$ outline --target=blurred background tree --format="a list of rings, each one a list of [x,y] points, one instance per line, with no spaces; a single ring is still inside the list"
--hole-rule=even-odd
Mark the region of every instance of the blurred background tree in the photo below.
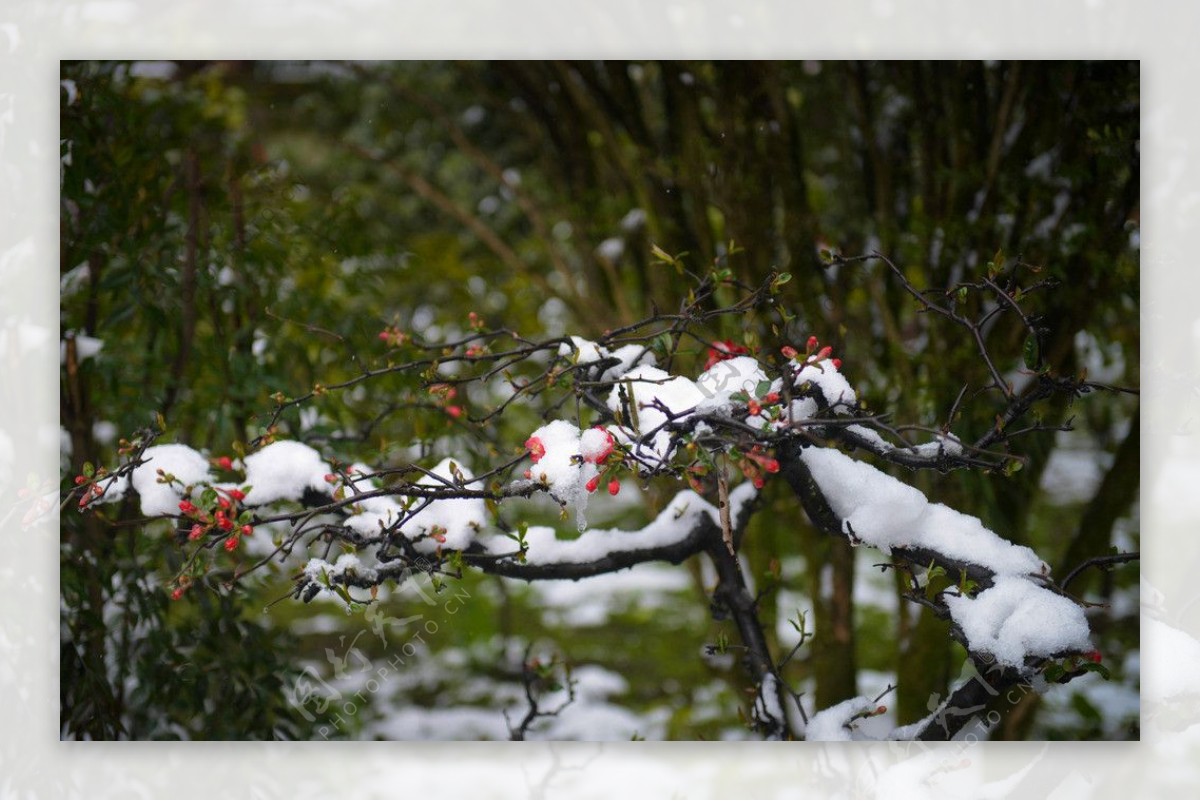
[[[379,360],[375,337],[385,324],[423,333],[461,330],[470,311],[527,335],[596,334],[677,304],[688,285],[651,257],[656,244],[700,269],[715,264],[754,285],[773,270],[792,273],[783,295],[797,316],[779,336],[757,317],[725,322],[711,336],[769,349],[816,334],[834,346],[864,401],[896,422],[951,429],[967,441],[988,430],[1003,405],[973,344],[947,321],[924,315],[880,266],[827,268],[820,252],[888,254],[915,285],[937,290],[1000,270],[1023,269],[1058,286],[1041,297],[1038,348],[1054,372],[1138,386],[1139,67],[1137,63],[523,62],[482,63],[106,62],[62,65],[62,277],[64,482],[91,463],[113,463],[118,440],[163,415],[170,439],[227,455],[259,435],[274,392],[291,395],[348,378]],[[135,506],[108,510],[109,521],[63,515],[62,729],[65,737],[312,737],[314,723],[285,700],[289,686],[363,623],[314,624],[312,610],[263,605],[286,591],[286,576],[172,605],[162,588],[175,552],[169,531],[138,526]],[[775,513],[756,516],[746,545],[751,575],[778,603],[765,605],[764,621],[786,653],[789,607],[802,604],[814,636],[787,668],[819,707],[896,681],[899,724],[925,716],[930,696],[946,692],[954,659],[943,622],[907,603],[842,541],[819,536],[784,492],[767,491]],[[1138,439],[1137,397],[1094,397],[1044,413],[1047,427],[1074,417],[1076,432],[1026,434],[1024,469],[1004,478],[964,472],[919,479],[918,488],[1050,558],[1058,577],[1092,556],[1137,547]],[[668,738],[728,737],[738,720],[702,711],[712,696],[745,705],[737,671],[697,658],[697,642],[719,638],[722,625],[694,613],[704,577],[694,564],[695,583],[657,599],[663,610],[629,603],[590,628],[538,613],[547,598],[492,579],[464,578],[474,601],[439,646],[482,657],[497,637],[547,638],[574,663],[604,665],[630,682],[613,698]],[[454,432],[438,409],[393,409],[376,393],[344,393],[283,421],[281,433],[379,465]],[[1030,694],[993,737],[1136,738],[1136,659],[1113,670],[1134,711],[1081,689],[1042,715]],[[1071,589],[1100,604],[1091,617],[1102,650],[1137,653],[1136,570],[1084,573]],[[1006,380],[1021,390],[1024,328],[1004,323],[987,332]],[[450,674],[385,703],[431,707],[465,703]],[[612,523],[635,524],[649,513],[637,503],[613,511]],[[343,735],[388,735],[365,712]],[[509,440],[533,427],[517,416]]]

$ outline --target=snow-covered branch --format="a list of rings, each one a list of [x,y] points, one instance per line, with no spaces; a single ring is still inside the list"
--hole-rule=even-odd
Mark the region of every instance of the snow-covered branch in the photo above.
[[[300,557],[292,596],[370,605],[380,585],[403,583],[416,573],[458,575],[466,568],[518,580],[586,579],[653,561],[677,564],[703,553],[716,569],[711,601],[735,621],[756,693],[750,718],[767,737],[837,738],[853,720],[878,713],[868,699],[854,699],[815,714],[806,725],[765,633],[739,557],[742,534],[761,490],[776,473],[782,476],[817,530],[885,553],[909,581],[909,598],[946,618],[976,667],[987,667],[994,686],[1035,680],[1050,661],[1085,658],[1093,650],[1082,608],[1054,583],[1043,558],[836,446],[906,469],[997,469],[1016,457],[1007,450],[1015,422],[1050,396],[1088,392],[1093,385],[1040,372],[1022,394],[1002,383],[981,331],[987,320],[974,320],[904,284],[925,309],[968,328],[1006,404],[994,427],[970,445],[947,428],[927,429],[928,441],[912,444],[882,416],[867,413],[831,348],[812,336],[800,347],[785,344],[759,359],[737,342],[705,340],[692,330],[715,317],[769,304],[774,277],[729,307],[709,310],[715,284],[707,278],[675,314],[659,314],[593,342],[575,335],[535,341],[505,329],[488,330],[473,315],[468,332],[444,342],[423,342],[390,327],[379,338],[403,359],[288,400],[280,396],[265,433],[239,458],[206,455],[182,443],[158,445],[149,431],[127,448],[125,464],[79,477],[71,494],[84,510],[135,497],[143,517],[170,519],[189,555],[174,583],[173,598],[185,594],[204,560],[239,553],[258,529],[273,531],[277,545],[253,566],[235,570],[235,582],[259,567]],[[427,463],[363,465],[277,435],[283,413],[327,393],[345,392],[392,374],[418,375],[422,395],[388,407],[432,410],[477,438],[446,439]],[[587,516],[591,497],[621,492],[622,480],[687,482],[647,525],[633,530],[591,528]],[[973,682],[957,688],[936,714],[903,735],[924,738],[953,735],[986,700]],[[536,496],[550,497],[575,524],[577,537],[544,525],[511,525],[503,514],[513,503]],[[515,408],[538,402],[542,423],[504,444],[499,425]],[[675,368],[684,342],[705,345],[709,360],[694,378]],[[1001,304],[1029,323],[1015,298]],[[1004,293],[991,279],[980,290]]]

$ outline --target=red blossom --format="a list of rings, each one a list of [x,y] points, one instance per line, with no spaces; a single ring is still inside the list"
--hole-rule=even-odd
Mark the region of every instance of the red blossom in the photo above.
[[[607,429],[602,426],[595,426],[592,428],[604,434],[606,438],[605,443],[600,452],[591,454],[584,456],[585,461],[599,464],[608,458],[615,448],[615,442],[613,436]]]
[[[173,601],[177,601],[181,599],[185,591],[183,587],[178,587],[172,591],[170,596]]]
[[[239,537],[235,535],[226,539],[223,547],[228,553],[233,551],[239,546]]]
[[[780,397],[779,393],[775,392],[770,392],[762,399],[764,403],[769,405],[778,404],[780,401]]]
[[[204,533],[204,527],[198,523],[193,525],[189,532],[188,539],[192,541],[200,539]]]
[[[545,447],[539,437],[530,437],[525,443],[525,447],[534,463],[537,463],[545,454]]]
[[[619,493],[621,487],[620,483],[617,479],[613,479],[608,483],[607,489],[610,495],[615,496]]]
[[[234,488],[234,489],[227,490],[227,494],[234,500],[240,502],[245,499],[245,493],[239,489]]]
[[[463,413],[462,407],[456,405],[452,405],[445,408],[446,413],[453,419],[459,419]]]
[[[1102,653],[1098,650],[1093,650],[1086,655],[1089,660],[1095,663],[1100,663],[1102,660]]]
[[[831,360],[831,362],[834,368],[840,370],[843,361],[839,358],[835,358]]]
[[[586,484],[586,488],[589,493],[594,493],[598,488],[600,480],[600,475],[596,475],[591,478]]]
[[[198,509],[194,504],[187,500],[184,500],[179,503],[179,508],[182,513],[190,515],[198,511]]]
[[[781,352],[784,357],[788,359],[793,359],[797,357],[798,353],[796,349],[790,346],[784,346],[781,348]]]
[[[733,356],[748,354],[748,349],[729,340],[722,341],[713,341],[708,351],[708,357],[705,366],[705,370],[711,369],[716,363],[735,357]]]
[[[324,481],[329,484],[333,484],[337,482],[337,476],[332,473],[328,473],[324,475]]]
[[[216,465],[224,471],[233,471],[232,459],[228,456],[221,456],[215,460]]]
[[[810,336],[807,341],[806,346],[808,351],[811,352],[816,349],[819,343],[818,337],[814,336]]]
[[[251,535],[253,532],[253,526],[249,524],[242,525],[240,530],[242,535]]]
[[[74,482],[76,486],[82,485],[82,484],[86,483],[88,479],[83,475],[79,475],[75,477]]]
[[[775,473],[779,472],[780,467],[777,459],[768,456],[760,451],[756,449],[745,454],[748,458],[760,466],[768,473]]]
[[[410,337],[395,327],[387,327],[378,334],[378,338],[391,346],[397,346],[405,344]]]
[[[817,352],[816,357],[815,356],[816,361],[821,361],[829,357],[832,353],[832,346],[824,346],[821,350]]]
[[[747,406],[748,412],[750,416],[759,415],[762,409],[759,402],[754,399],[749,399]]]

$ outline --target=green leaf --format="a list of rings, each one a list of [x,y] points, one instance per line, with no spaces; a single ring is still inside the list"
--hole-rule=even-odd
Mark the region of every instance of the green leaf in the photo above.
[[[756,397],[762,398],[770,392],[772,383],[770,380],[759,381],[755,388]]]
[[[1023,350],[1023,356],[1025,367],[1033,371],[1039,368],[1039,350],[1037,338],[1032,332],[1025,339]]]

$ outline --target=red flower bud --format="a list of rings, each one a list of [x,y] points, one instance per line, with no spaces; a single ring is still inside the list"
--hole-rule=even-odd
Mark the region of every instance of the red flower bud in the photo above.
[[[732,358],[737,355],[748,354],[748,349],[729,340],[722,341],[713,341],[708,351],[708,358],[705,365],[705,370],[711,369],[717,363]]]
[[[586,484],[586,488],[589,493],[594,493],[598,488],[600,480],[600,475],[596,475],[591,478]]]
[[[818,338],[814,336],[810,336],[807,341],[806,346],[809,352],[815,350],[819,343]]]
[[[460,418],[463,412],[462,408],[456,405],[452,405],[445,408],[446,413],[452,418],[456,419]]]
[[[216,461],[217,466],[226,471],[233,471],[233,466],[231,458],[227,456],[221,456]]]
[[[378,334],[378,338],[383,341],[387,341],[390,340],[391,336],[390,332],[385,329]]]
[[[184,500],[179,503],[179,508],[182,513],[190,515],[198,511],[197,507],[188,500]]]
[[[793,359],[799,354],[794,347],[788,346],[784,346],[781,348],[781,352],[784,357],[788,359]]]
[[[243,524],[240,529],[242,535],[251,535],[253,532],[253,526],[249,524]]]
[[[218,498],[218,506],[223,510],[229,510],[231,506],[230,501],[224,498]]]
[[[172,591],[170,596],[173,601],[177,601],[181,599],[184,593],[184,588],[178,587]]]
[[[754,399],[749,399],[747,406],[748,412],[750,416],[758,415],[761,411],[761,405]]]
[[[1098,650],[1093,650],[1087,654],[1087,658],[1091,661],[1095,663],[1100,663],[1102,660],[1102,653]]]
[[[834,368],[840,370],[843,361],[839,358],[834,358],[831,362]]]
[[[764,487],[765,483],[764,479],[760,476],[755,475],[752,481],[753,486],[757,489],[761,489]]]
[[[619,493],[621,487],[620,483],[617,479],[613,479],[608,483],[607,489],[610,495],[615,496]]]
[[[780,397],[779,393],[775,392],[770,392],[763,398],[763,402],[769,405],[776,404],[780,402]]]
[[[228,553],[233,551],[239,546],[239,537],[235,535],[226,539],[223,547]]]
[[[332,473],[328,473],[324,475],[324,481],[329,484],[333,484],[337,482],[338,479],[336,475]]]
[[[816,353],[816,361],[821,361],[827,358],[831,355],[832,351],[832,346],[826,346]]]
[[[189,532],[188,538],[191,542],[200,539],[204,533],[204,527],[198,523],[192,526]]]
[[[244,492],[239,489],[234,489],[228,490],[228,495],[236,501],[240,502],[244,500],[246,496]]]
[[[87,479],[84,475],[79,475],[75,477],[74,482],[76,486],[82,485],[82,484],[86,483]]]

